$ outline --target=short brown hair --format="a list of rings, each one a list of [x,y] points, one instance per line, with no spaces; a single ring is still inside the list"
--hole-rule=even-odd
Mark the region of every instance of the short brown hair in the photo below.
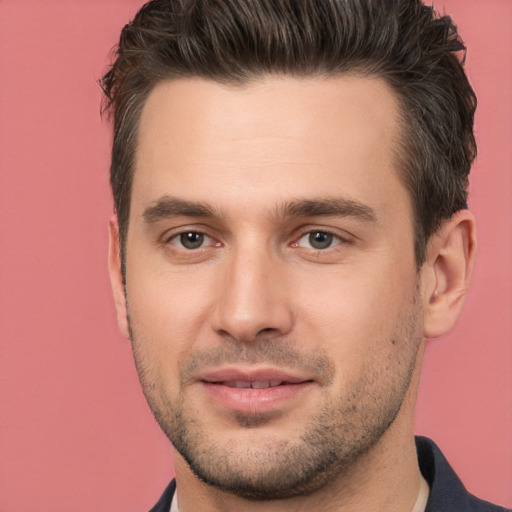
[[[426,244],[443,220],[466,207],[468,175],[477,150],[472,127],[477,100],[463,69],[465,47],[450,17],[440,15],[419,0],[153,0],[143,6],[132,21],[123,28],[113,65],[100,81],[107,99],[105,108],[112,113],[114,128],[111,168],[111,185],[120,228],[121,249],[124,275],[124,256],[140,113],[148,94],[158,82],[175,77],[199,77],[226,83],[243,83],[271,74],[285,74],[293,76],[330,76],[350,72],[384,78],[399,99],[404,130],[399,153],[402,178],[412,197],[415,228],[415,255],[418,269],[424,261]]]

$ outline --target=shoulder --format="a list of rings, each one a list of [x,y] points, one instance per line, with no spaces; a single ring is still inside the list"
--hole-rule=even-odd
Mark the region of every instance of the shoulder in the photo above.
[[[149,512],[169,512],[170,510],[172,499],[174,495],[176,488],[176,483],[174,478],[167,487],[158,501]]]
[[[430,488],[430,493],[425,512],[451,512],[455,511],[462,512],[511,512],[511,510],[482,500],[469,493],[448,462],[437,445],[431,439],[417,436],[416,445],[420,469]]]

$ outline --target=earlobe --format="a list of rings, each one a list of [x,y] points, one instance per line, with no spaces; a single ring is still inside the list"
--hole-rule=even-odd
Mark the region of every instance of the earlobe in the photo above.
[[[127,317],[126,299],[125,290],[121,268],[121,257],[119,231],[117,216],[114,215],[109,222],[109,242],[108,265],[110,279],[117,316],[117,320],[120,331],[126,338],[130,339],[130,332]]]
[[[426,266],[423,270],[424,274],[424,335],[428,338],[433,338],[441,336],[451,330],[459,315],[470,284],[473,265],[476,253],[476,229],[474,215],[469,210],[460,210],[450,219],[445,221],[437,233],[433,235],[428,245]]]

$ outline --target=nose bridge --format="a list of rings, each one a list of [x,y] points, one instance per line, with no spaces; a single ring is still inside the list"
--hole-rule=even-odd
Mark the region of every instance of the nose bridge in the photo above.
[[[268,243],[264,243],[255,236],[242,243],[234,245],[225,266],[221,282],[222,289],[215,317],[215,330],[223,332],[240,341],[250,341],[255,339],[264,332],[266,336],[274,336],[285,333],[290,329],[292,317],[289,304],[283,291],[285,277],[281,260]]]

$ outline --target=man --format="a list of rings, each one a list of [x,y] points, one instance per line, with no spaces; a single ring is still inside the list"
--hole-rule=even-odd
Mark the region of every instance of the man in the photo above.
[[[440,17],[417,0],[181,0],[155,0],[144,6],[122,33],[115,63],[102,81],[114,122],[111,180],[117,216],[110,223],[109,265],[120,330],[130,339],[142,387],[156,419],[173,444],[176,476],[153,511],[210,511],[495,511],[504,510],[468,494],[436,446],[429,439],[413,437],[414,410],[425,340],[448,332],[459,314],[469,284],[476,247],[474,218],[466,205],[468,174],[476,152],[472,126],[476,100],[456,53],[465,50],[449,17]]]

